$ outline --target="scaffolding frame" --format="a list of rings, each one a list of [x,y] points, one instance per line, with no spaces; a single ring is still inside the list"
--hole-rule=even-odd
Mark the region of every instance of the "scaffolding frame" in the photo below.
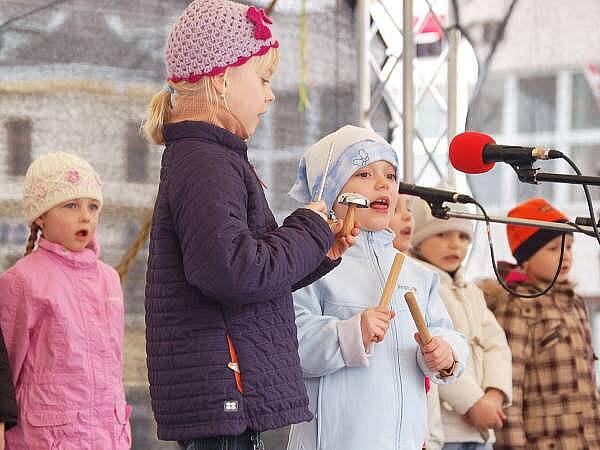
[[[458,47],[460,40],[460,34],[454,23],[450,8],[448,16],[448,26],[444,28],[442,18],[434,9],[432,0],[418,0],[425,2],[430,13],[443,31],[447,46],[437,58],[433,75],[427,77],[420,71],[415,49],[415,29],[419,29],[427,14],[415,23],[413,9],[415,0],[403,0],[401,26],[386,5],[386,0],[358,0],[359,51],[359,124],[370,128],[370,120],[374,112],[383,100],[392,114],[391,129],[392,133],[401,126],[402,131],[403,153],[403,177],[405,182],[418,182],[421,176],[429,166],[433,167],[441,179],[456,187],[456,172],[449,164],[445,149],[447,169],[446,176],[434,159],[434,154],[439,156],[438,146],[446,137],[446,142],[450,142],[457,132]],[[429,91],[442,110],[446,112],[446,123],[443,132],[439,134],[432,145],[428,144],[415,125],[415,109]],[[402,36],[402,48],[385,47],[385,61],[381,67],[376,63],[371,44],[372,40],[379,30],[382,11],[393,26]],[[389,88],[389,81],[402,61],[402,99],[401,106]],[[445,65],[447,72],[447,101],[433,84],[439,72]],[[422,145],[427,157],[425,164],[415,176],[415,143]],[[415,90],[415,81],[417,77],[424,82],[418,95]],[[371,73],[375,74],[376,82],[371,90]],[[376,7],[379,14],[373,14]]]

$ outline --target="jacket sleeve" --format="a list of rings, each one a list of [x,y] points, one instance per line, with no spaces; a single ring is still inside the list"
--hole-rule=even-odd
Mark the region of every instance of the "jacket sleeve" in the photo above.
[[[345,367],[369,366],[369,361],[362,342],[362,335],[360,325],[360,313],[346,320],[342,320],[332,316],[323,315],[318,289],[318,282],[294,292],[294,304],[299,347],[299,353],[304,376],[308,378],[325,376]]]
[[[292,290],[295,291],[311,284],[322,277],[328,273],[340,264],[341,258],[336,259],[338,260],[331,260],[326,256],[319,266],[311,273],[304,278],[293,285]]]
[[[317,214],[305,208],[298,209],[285,219],[282,226],[257,238],[247,226],[247,211],[254,206],[249,205],[243,170],[237,163],[222,155],[217,154],[208,156],[195,151],[201,156],[191,155],[170,169],[178,175],[169,177],[168,188],[169,203],[183,258],[183,265],[187,280],[205,294],[230,306],[269,300],[275,292],[291,288],[297,282],[313,272],[322,262],[333,241],[333,236],[327,223]]]
[[[519,312],[510,307],[515,301],[510,298],[508,307],[504,306],[496,309],[496,318],[505,331],[512,354],[512,376],[513,388],[512,405],[505,410],[507,418],[502,429],[496,431],[496,443],[494,448],[498,450],[524,450],[528,448],[524,425],[524,409],[523,400],[525,375],[527,368],[527,362],[532,356],[533,341],[527,319],[522,318]]]
[[[483,379],[482,386],[484,390],[491,388],[499,389],[505,396],[505,402],[504,406],[509,406],[512,401],[512,357],[510,348],[508,344],[504,330],[500,325],[491,311],[487,307],[483,294],[480,290],[481,300],[481,307],[483,311],[482,329],[483,347]]]
[[[417,361],[425,375],[429,376],[433,382],[440,384],[451,383],[458,379],[464,370],[465,366],[467,362],[469,353],[465,337],[454,329],[452,321],[440,296],[438,291],[439,281],[439,277],[437,273],[433,273],[432,278],[427,296],[427,306],[424,312],[425,320],[428,326],[432,336],[439,336],[448,342],[452,348],[456,362],[456,366],[452,375],[448,377],[442,378],[435,372],[431,371],[427,366],[424,356],[419,348],[417,351]]]
[[[452,406],[453,410],[462,415],[466,414],[471,407],[484,395],[484,391],[474,378],[467,373],[463,373],[453,384],[443,384],[439,385],[439,393],[440,399]]]
[[[2,389],[5,389],[5,383],[12,383],[11,388],[6,390],[8,394],[7,398],[14,395],[12,387],[17,385],[30,345],[30,332],[33,326],[33,309],[30,296],[24,282],[15,271],[9,270],[0,277],[0,324],[8,358],[8,367],[3,367],[2,380]],[[2,399],[2,407],[7,406],[11,411],[10,398],[6,404]],[[6,379],[4,371],[10,367],[10,376]],[[4,410],[2,414],[4,418]]]
[[[5,431],[16,425],[18,413],[12,377],[8,360],[8,356],[2,333],[0,333],[0,422],[5,423]]]

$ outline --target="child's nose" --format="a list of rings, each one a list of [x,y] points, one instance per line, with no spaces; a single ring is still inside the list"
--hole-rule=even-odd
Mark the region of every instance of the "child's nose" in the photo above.
[[[82,208],[80,214],[80,220],[83,221],[89,221],[91,218],[91,212],[86,209],[87,208]]]
[[[386,177],[380,176],[377,179],[377,188],[382,189],[389,189],[391,184],[390,180]]]
[[[269,85],[267,92],[265,96],[265,102],[268,104],[272,103],[276,98],[274,93],[270,86]]]

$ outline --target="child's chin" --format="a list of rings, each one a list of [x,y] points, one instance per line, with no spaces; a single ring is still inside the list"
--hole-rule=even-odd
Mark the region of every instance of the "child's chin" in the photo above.
[[[370,224],[362,225],[361,223],[361,231],[365,231],[374,232],[381,231],[387,228],[389,228],[387,223],[385,224]]]

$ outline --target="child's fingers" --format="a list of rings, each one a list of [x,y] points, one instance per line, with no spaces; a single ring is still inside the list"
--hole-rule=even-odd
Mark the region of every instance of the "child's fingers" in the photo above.
[[[453,353],[449,347],[441,346],[432,351],[428,352],[423,352],[424,357],[428,367],[432,370],[439,370],[447,368],[451,366],[454,360]]]
[[[507,420],[507,417],[505,413],[501,408],[498,412],[499,417],[504,421]]]
[[[424,344],[422,339],[419,333],[417,333],[419,332],[415,333],[415,338],[420,347],[423,353],[429,353],[435,351],[440,345],[441,341],[439,337],[435,336],[433,337],[431,341],[426,344]]]
[[[417,332],[414,333],[414,338],[418,345],[422,348],[422,342],[420,334]]]

